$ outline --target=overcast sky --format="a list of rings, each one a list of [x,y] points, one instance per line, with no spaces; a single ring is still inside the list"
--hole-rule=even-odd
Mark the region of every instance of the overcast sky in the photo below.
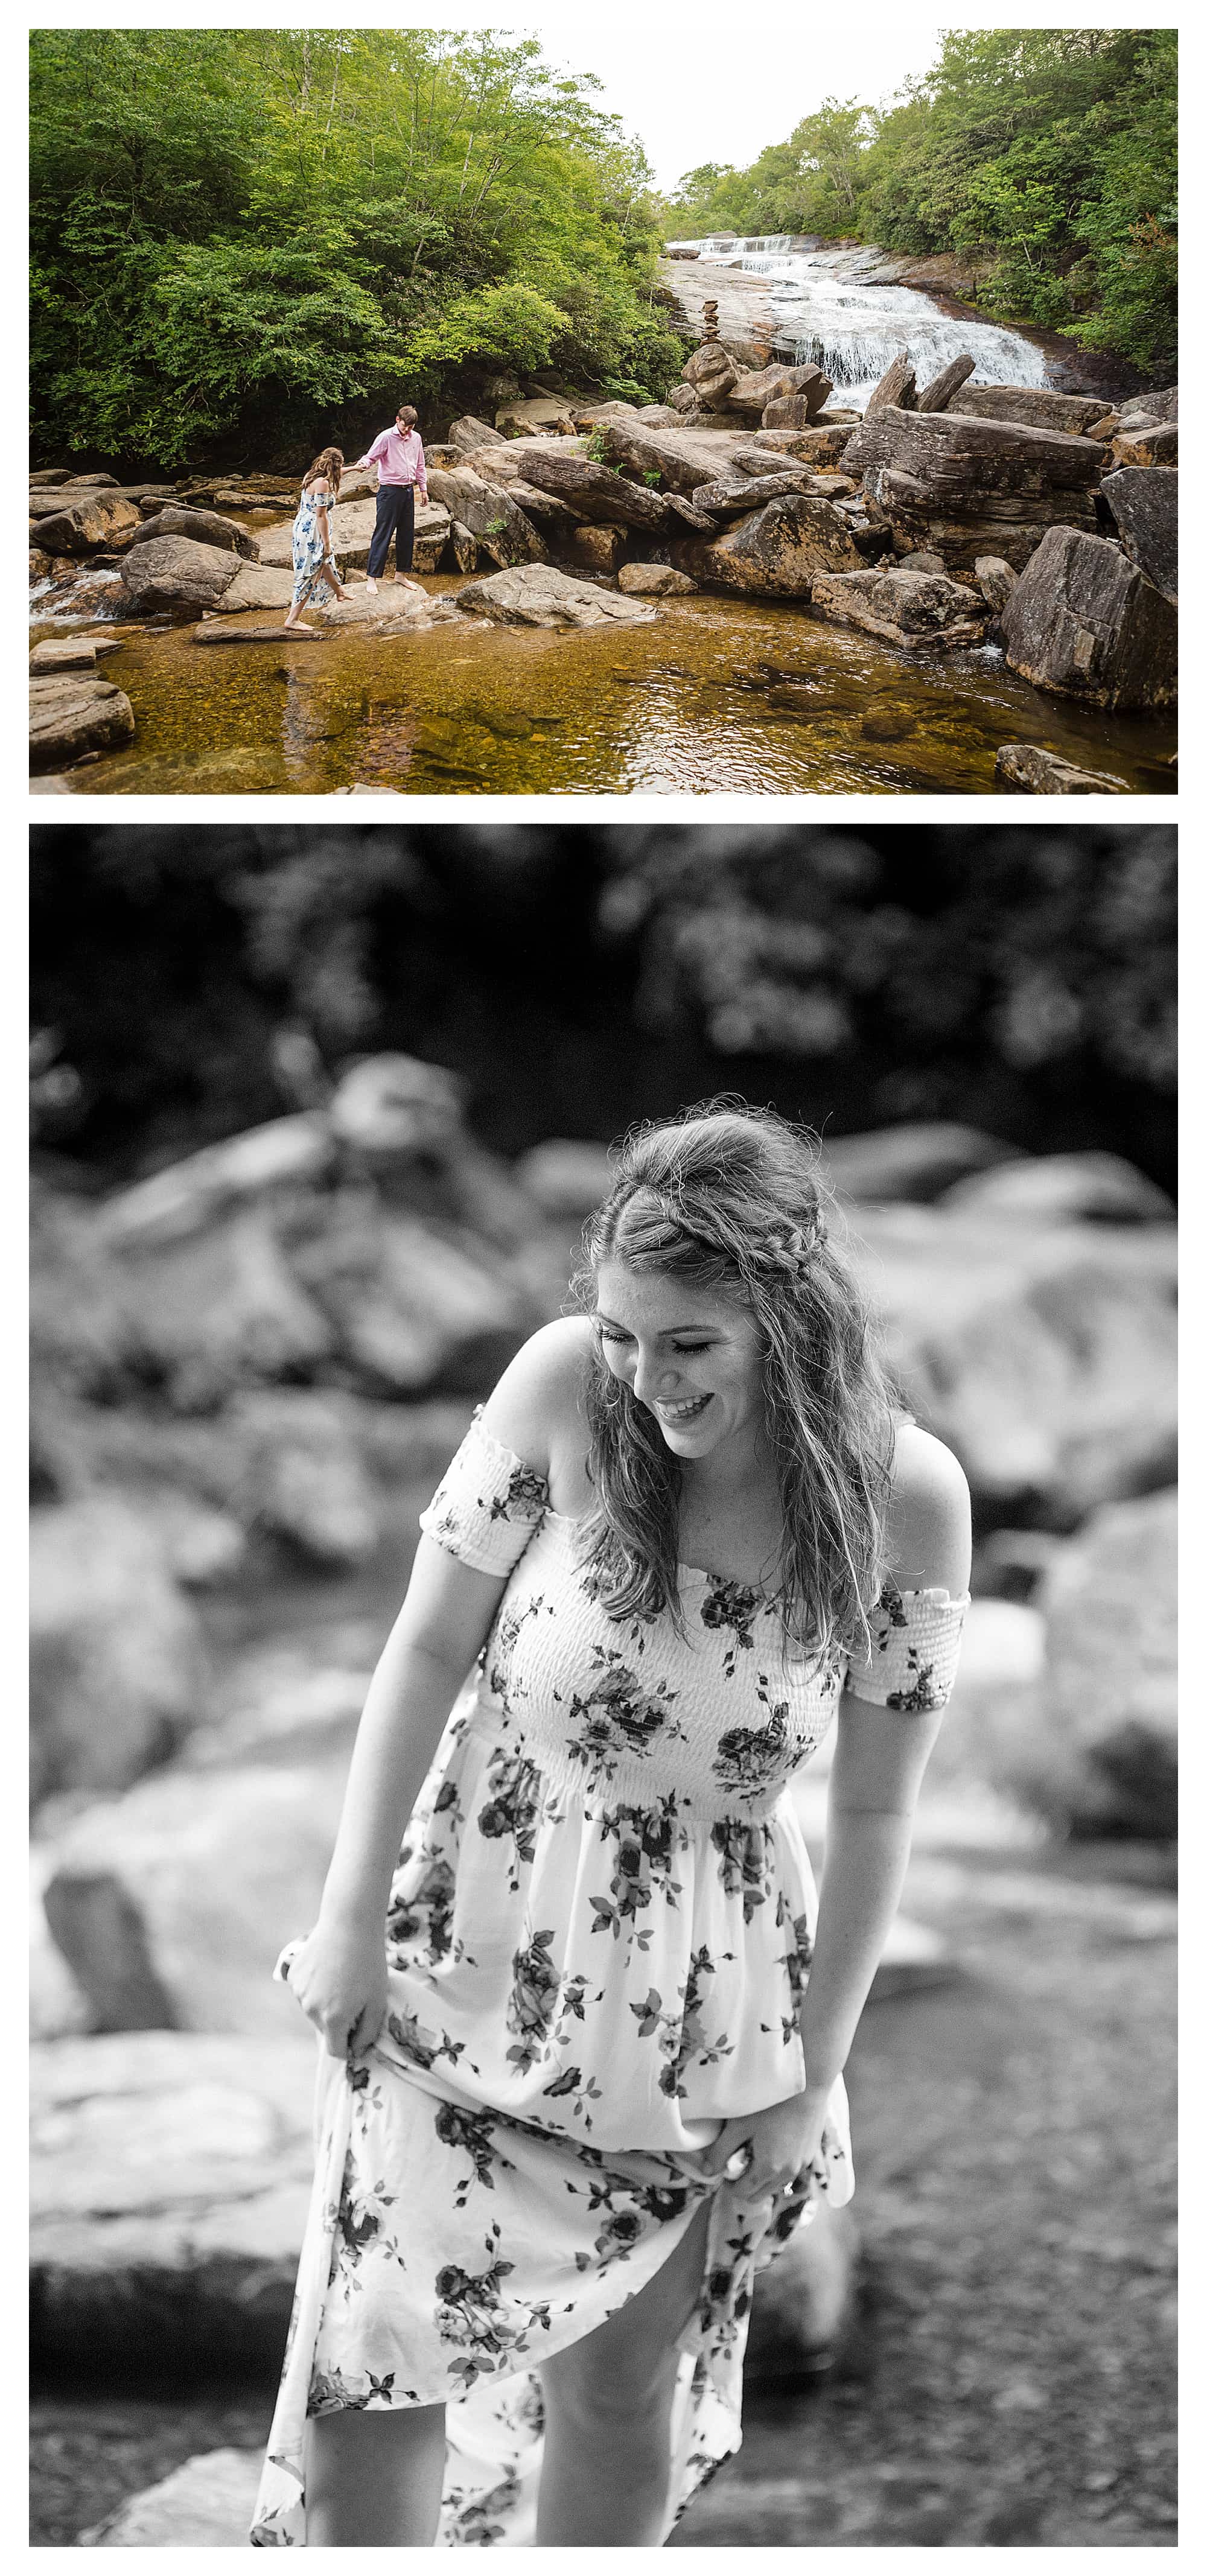
[[[605,86],[602,101],[644,144],[660,188],[671,189],[688,169],[708,161],[744,166],[767,144],[786,140],[795,125],[830,96],[886,102],[908,74],[925,72],[938,52],[939,28],[909,19],[867,21],[857,8],[840,6],[823,18],[821,11],[778,6],[678,12],[651,0],[645,9],[554,10],[494,21],[538,35],[548,59],[576,72],[593,72]]]

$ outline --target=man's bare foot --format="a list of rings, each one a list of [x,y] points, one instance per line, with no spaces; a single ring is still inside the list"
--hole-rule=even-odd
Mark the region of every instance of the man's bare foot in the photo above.
[[[376,579],[368,575],[366,584],[367,590],[370,595],[377,595],[378,585]]]

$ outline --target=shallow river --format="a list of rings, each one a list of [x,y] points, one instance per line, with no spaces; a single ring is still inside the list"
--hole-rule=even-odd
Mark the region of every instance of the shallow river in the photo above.
[[[572,633],[500,627],[475,620],[402,638],[338,631],[320,642],[198,649],[187,626],[135,636],[101,666],[133,703],[138,733],[129,748],[68,773],[72,790],[84,794],[327,794],[359,785],[408,794],[992,793],[994,754],[1003,741],[1041,742],[1081,765],[1113,773],[1131,793],[1174,792],[1172,725],[1100,714],[1037,693],[1009,671],[997,648],[907,658],[864,636],[823,623],[802,606],[701,595],[662,604],[650,625]],[[431,576],[423,588],[455,595],[460,577]],[[63,621],[32,631],[63,634]]]

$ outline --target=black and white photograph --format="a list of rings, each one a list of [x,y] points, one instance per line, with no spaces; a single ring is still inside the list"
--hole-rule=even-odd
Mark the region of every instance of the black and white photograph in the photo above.
[[[1173,2547],[1174,1317],[1174,831],[1155,822],[839,823],[39,822],[33,832],[34,2546],[1137,2548]]]

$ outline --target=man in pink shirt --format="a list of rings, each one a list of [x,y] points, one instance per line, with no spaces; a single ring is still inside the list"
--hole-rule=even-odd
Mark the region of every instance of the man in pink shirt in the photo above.
[[[396,579],[408,574],[412,563],[416,485],[425,503],[427,498],[425,457],[414,408],[403,406],[397,412],[394,426],[381,433],[358,463],[363,467],[378,464],[378,487],[375,526],[369,552],[367,589],[374,594],[387,560],[391,539],[395,541]]]

